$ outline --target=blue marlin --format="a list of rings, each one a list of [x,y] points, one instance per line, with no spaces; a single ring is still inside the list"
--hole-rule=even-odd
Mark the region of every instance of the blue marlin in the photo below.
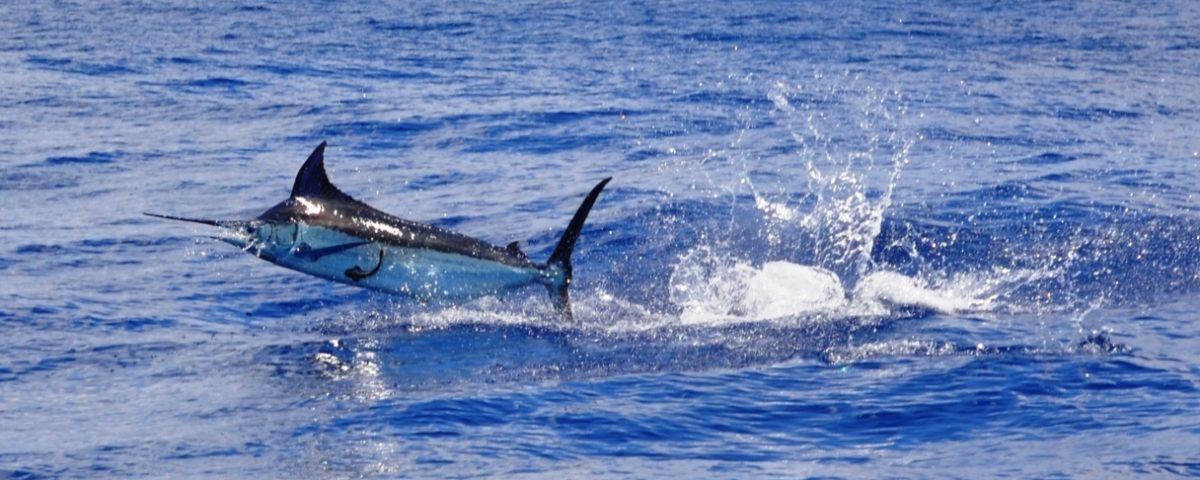
[[[378,210],[342,192],[330,182],[324,166],[325,142],[321,142],[310,155],[296,176],[290,197],[251,220],[212,220],[146,213],[150,216],[221,227],[224,234],[217,238],[265,260],[287,268],[345,284],[408,296],[426,303],[460,303],[484,296],[499,294],[532,285],[542,285],[548,289],[557,306],[567,318],[571,317],[568,289],[573,279],[571,256],[587,217],[597,198],[611,177],[601,180],[584,199],[546,262],[536,262],[527,257],[516,241],[502,247],[443,228],[399,218]]]

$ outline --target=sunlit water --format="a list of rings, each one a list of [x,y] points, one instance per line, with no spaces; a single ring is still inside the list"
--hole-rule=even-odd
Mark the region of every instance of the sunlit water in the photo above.
[[[89,2],[0,6],[0,135],[6,147],[0,157],[0,470],[14,477],[699,477],[1095,477],[1200,475],[1200,188],[1200,9],[1188,2],[1143,5],[1097,2],[1018,5],[769,3],[556,5],[493,3],[447,6],[288,2],[222,6],[176,2]],[[574,323],[563,323],[541,287],[452,307],[431,307],[290,272],[208,238],[212,230],[141,216],[143,211],[207,218],[251,218],[285,197],[304,157],[323,139],[333,180],[349,194],[399,216],[441,225],[502,245],[518,239],[532,258],[545,259],[585,192],[602,177],[616,177],[597,204],[575,254]]]

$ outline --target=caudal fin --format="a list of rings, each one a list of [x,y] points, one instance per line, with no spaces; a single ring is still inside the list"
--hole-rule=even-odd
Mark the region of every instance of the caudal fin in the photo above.
[[[559,267],[563,273],[563,279],[561,284],[548,285],[551,295],[555,296],[560,310],[568,320],[572,320],[568,288],[572,281],[573,275],[571,256],[588,215],[599,195],[612,177],[608,177],[599,182],[590,192],[579,207],[560,239],[555,249],[547,262],[547,267]]]

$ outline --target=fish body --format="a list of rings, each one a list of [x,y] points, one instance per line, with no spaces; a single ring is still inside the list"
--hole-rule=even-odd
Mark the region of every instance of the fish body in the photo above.
[[[542,285],[548,289],[566,315],[570,316],[568,288],[572,280],[571,254],[590,210],[611,177],[601,180],[585,198],[547,261],[543,263],[530,260],[514,242],[502,247],[440,227],[399,218],[376,209],[347,195],[331,183],[323,165],[326,143],[322,142],[310,155],[297,174],[290,197],[251,220],[206,220],[147,213],[156,217],[213,225],[224,229],[220,239],[277,265],[341,283],[408,296],[424,302],[455,303],[523,288],[530,285]]]

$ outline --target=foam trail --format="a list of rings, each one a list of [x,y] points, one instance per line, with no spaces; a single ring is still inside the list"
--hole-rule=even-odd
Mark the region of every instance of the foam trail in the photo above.
[[[932,288],[916,278],[889,271],[873,272],[859,282],[854,289],[854,301],[871,310],[886,312],[889,307],[897,307],[904,308],[915,307],[943,313],[958,313],[987,311],[993,309],[994,297],[978,297],[956,288]]]

